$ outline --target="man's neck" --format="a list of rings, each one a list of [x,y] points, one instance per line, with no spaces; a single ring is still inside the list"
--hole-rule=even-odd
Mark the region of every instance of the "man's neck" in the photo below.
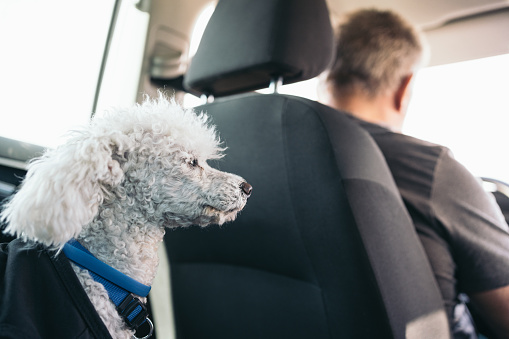
[[[402,126],[402,121],[400,113],[393,108],[392,97],[388,96],[378,96],[374,98],[369,98],[365,96],[358,95],[354,95],[347,97],[334,97],[330,95],[321,102],[338,110],[347,112],[359,119],[382,126],[400,134]]]

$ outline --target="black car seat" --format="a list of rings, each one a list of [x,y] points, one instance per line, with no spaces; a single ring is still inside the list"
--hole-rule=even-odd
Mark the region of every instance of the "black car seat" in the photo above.
[[[383,157],[371,138],[344,114],[313,101],[287,95],[243,93],[268,86],[271,80],[283,79],[284,84],[309,79],[322,72],[331,59],[333,40],[327,7],[323,0],[220,0],[207,26],[198,50],[183,81],[191,91],[215,97],[215,101],[196,108],[209,114],[227,148],[225,158],[212,164],[219,169],[243,176],[253,187],[252,196],[236,221],[222,226],[193,227],[168,231],[165,240],[170,263],[177,338],[259,339],[382,338],[449,338],[449,330],[439,291],[420,243]]]
[[[505,182],[492,178],[482,177],[481,179],[483,183],[487,184],[486,187],[488,188],[487,191],[491,192],[495,198],[497,203],[501,210],[507,223],[509,224],[509,184]]]
[[[43,147],[16,140],[0,137],[0,211],[3,211],[3,206],[20,185],[22,180],[26,176],[25,164],[30,160],[37,156],[40,156],[44,151]],[[0,219],[0,243],[8,242],[12,241],[15,237],[9,234],[2,233],[7,225]]]

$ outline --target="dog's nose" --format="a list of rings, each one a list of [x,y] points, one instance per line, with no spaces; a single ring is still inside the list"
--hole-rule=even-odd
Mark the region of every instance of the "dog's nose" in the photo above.
[[[246,182],[243,182],[240,186],[240,187],[242,190],[247,196],[248,198],[251,194],[252,190],[252,186]]]

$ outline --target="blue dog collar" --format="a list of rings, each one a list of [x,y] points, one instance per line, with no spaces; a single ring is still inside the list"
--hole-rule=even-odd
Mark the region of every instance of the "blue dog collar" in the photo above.
[[[95,273],[103,278],[128,291],[142,297],[146,297],[150,291],[151,287],[140,283],[110,266],[97,259],[84,247],[76,240],[73,239],[64,245],[63,251],[66,256],[72,261],[86,269]]]
[[[153,331],[153,325],[149,318],[147,309],[143,303],[137,298],[132,295],[135,294],[142,297],[146,297],[150,291],[151,287],[140,283],[108,265],[97,259],[84,247],[76,239],[72,239],[64,245],[63,251],[67,258],[83,268],[88,270],[93,279],[104,286],[110,299],[115,305],[120,315],[131,329],[136,330],[146,321],[150,324],[149,334],[143,338],[149,338]]]

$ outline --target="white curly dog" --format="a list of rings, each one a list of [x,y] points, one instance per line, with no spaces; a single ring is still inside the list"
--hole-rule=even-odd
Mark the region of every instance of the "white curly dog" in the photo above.
[[[87,127],[74,132],[66,143],[30,163],[27,175],[19,191],[8,204],[1,217],[8,222],[6,232],[43,244],[49,248],[60,249],[74,237],[99,260],[143,284],[150,285],[154,279],[158,264],[157,249],[167,228],[194,225],[222,224],[235,218],[238,212],[243,209],[251,192],[251,186],[241,177],[208,167],[207,160],[221,158],[223,150],[214,127],[210,125],[208,117],[180,107],[173,100],[160,95],[158,99],[147,99],[141,104],[95,117]],[[134,332],[127,327],[109,298],[104,286],[93,280],[88,271],[72,265],[82,285],[113,338],[130,338]]]

